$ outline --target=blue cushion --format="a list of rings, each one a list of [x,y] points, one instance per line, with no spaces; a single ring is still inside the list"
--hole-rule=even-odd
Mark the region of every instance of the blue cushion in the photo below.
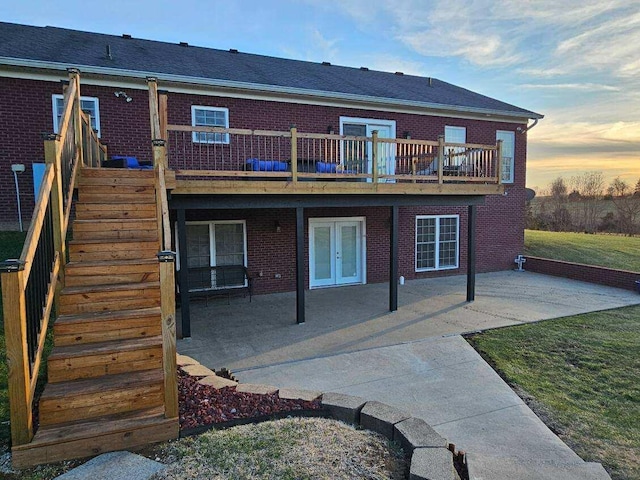
[[[284,172],[288,170],[288,163],[286,162],[275,160],[261,160],[257,158],[249,159],[246,162],[250,169],[254,171],[263,171],[280,172]]]
[[[338,172],[337,168],[338,164],[334,163],[322,162],[316,162],[316,173],[338,173],[353,174],[358,172],[351,170],[341,170]]]

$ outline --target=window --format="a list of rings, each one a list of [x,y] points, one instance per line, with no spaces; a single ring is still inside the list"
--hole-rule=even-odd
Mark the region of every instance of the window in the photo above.
[[[498,130],[496,133],[496,140],[502,140],[502,162],[501,166],[502,180],[503,183],[514,183],[514,168],[515,146],[515,133],[512,131],[504,131]]]
[[[200,106],[192,106],[192,126],[220,127],[229,128],[228,108]],[[216,143],[229,144],[229,135],[225,133],[193,132],[193,143]]]
[[[458,251],[459,217],[456,215],[452,216],[416,216],[416,271],[422,271],[451,269],[458,268]]]
[[[241,265],[246,266],[246,234],[244,221],[215,221],[211,222],[198,222],[188,223],[186,227],[188,267],[193,270],[202,267],[233,265]],[[199,290],[215,288],[215,272],[211,272],[211,278],[206,280],[206,286],[202,280],[202,272],[194,271],[189,274],[190,290]],[[178,244],[178,269],[180,269],[179,252],[181,248]],[[246,286],[242,283],[237,286]]]
[[[98,132],[98,136],[100,136],[100,125],[99,102],[98,98],[92,97],[87,97],[81,96],[81,107],[82,111],[90,115],[91,127]],[[53,109],[53,118],[54,132],[58,133],[64,106],[64,99],[63,95],[52,95]]]

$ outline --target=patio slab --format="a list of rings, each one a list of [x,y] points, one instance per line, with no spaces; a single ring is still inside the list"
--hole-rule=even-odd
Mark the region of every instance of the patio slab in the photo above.
[[[548,319],[640,303],[640,295],[634,292],[528,272],[508,271],[476,275],[476,301],[466,303],[466,277],[459,276],[410,281],[399,287],[399,309],[395,312],[388,312],[388,284],[374,284],[306,291],[306,324],[295,324],[295,293],[289,293],[254,296],[251,303],[242,298],[233,298],[229,306],[226,301],[192,302],[192,338],[178,341],[178,352],[192,357],[210,368],[228,367],[232,371],[396,344],[414,340],[475,331]]]

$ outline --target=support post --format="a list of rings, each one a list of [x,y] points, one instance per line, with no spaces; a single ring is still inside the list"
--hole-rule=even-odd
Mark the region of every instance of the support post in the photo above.
[[[437,165],[438,183],[441,184],[443,183],[444,151],[444,147],[445,139],[444,135],[438,135],[438,160]]]
[[[163,348],[164,390],[165,418],[177,418],[179,413],[178,402],[176,351],[175,293],[175,253],[170,251],[160,251],[158,255],[160,274],[161,306],[161,313]]]
[[[294,183],[298,181],[297,160],[297,129],[293,124],[290,129],[291,137],[291,164],[292,180]]]
[[[378,131],[374,130],[372,133],[372,182],[377,185],[378,182]]]
[[[164,90],[158,90],[159,121],[160,133],[160,137],[168,143],[168,91]]]
[[[496,173],[499,185],[503,184],[502,173],[503,166],[502,163],[502,151],[503,147],[502,146],[503,142],[502,140],[498,140],[497,142],[496,151],[497,162],[496,167]]]
[[[390,255],[389,264],[390,268],[389,287],[389,311],[393,312],[398,310],[398,242],[399,208],[396,204],[390,207]]]
[[[304,245],[304,211],[303,207],[297,207],[296,210],[296,322],[299,324],[305,323],[305,291],[304,289],[305,283]]]
[[[0,281],[2,289],[6,354],[8,369],[8,386],[12,445],[15,446],[29,443],[33,437],[33,422],[29,359],[27,346],[25,289],[24,270],[24,263],[17,260],[10,260],[0,263]]]
[[[180,247],[180,289],[181,311],[181,321],[180,338],[190,337],[190,319],[189,296],[188,265],[187,243],[186,232],[186,210],[182,208],[177,210],[178,224],[178,239]]]
[[[150,117],[151,139],[157,139],[161,138],[160,127],[159,113],[158,100],[158,94],[157,83],[156,79],[152,77],[148,77],[147,82],[149,94],[149,107]]]
[[[475,300],[475,284],[476,262],[476,235],[477,211],[475,205],[468,205],[468,222],[467,231],[468,235],[467,248],[467,302],[471,302]]]
[[[83,129],[82,124],[82,119],[81,98],[80,87],[79,70],[71,68],[68,69],[69,77],[69,83],[74,82],[76,87],[75,92],[73,118],[75,133],[75,139],[78,156],[78,162],[80,166],[84,165],[84,144],[82,132]]]

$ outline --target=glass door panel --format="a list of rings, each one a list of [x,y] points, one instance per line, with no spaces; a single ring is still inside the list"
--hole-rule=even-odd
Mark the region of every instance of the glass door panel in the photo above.
[[[337,272],[336,279],[337,284],[361,282],[361,259],[360,222],[337,222],[336,235],[337,233],[336,242],[337,246],[336,251],[336,268]]]
[[[311,286],[322,286],[335,284],[335,242],[334,223],[327,224],[315,224],[310,227],[310,264]]]

